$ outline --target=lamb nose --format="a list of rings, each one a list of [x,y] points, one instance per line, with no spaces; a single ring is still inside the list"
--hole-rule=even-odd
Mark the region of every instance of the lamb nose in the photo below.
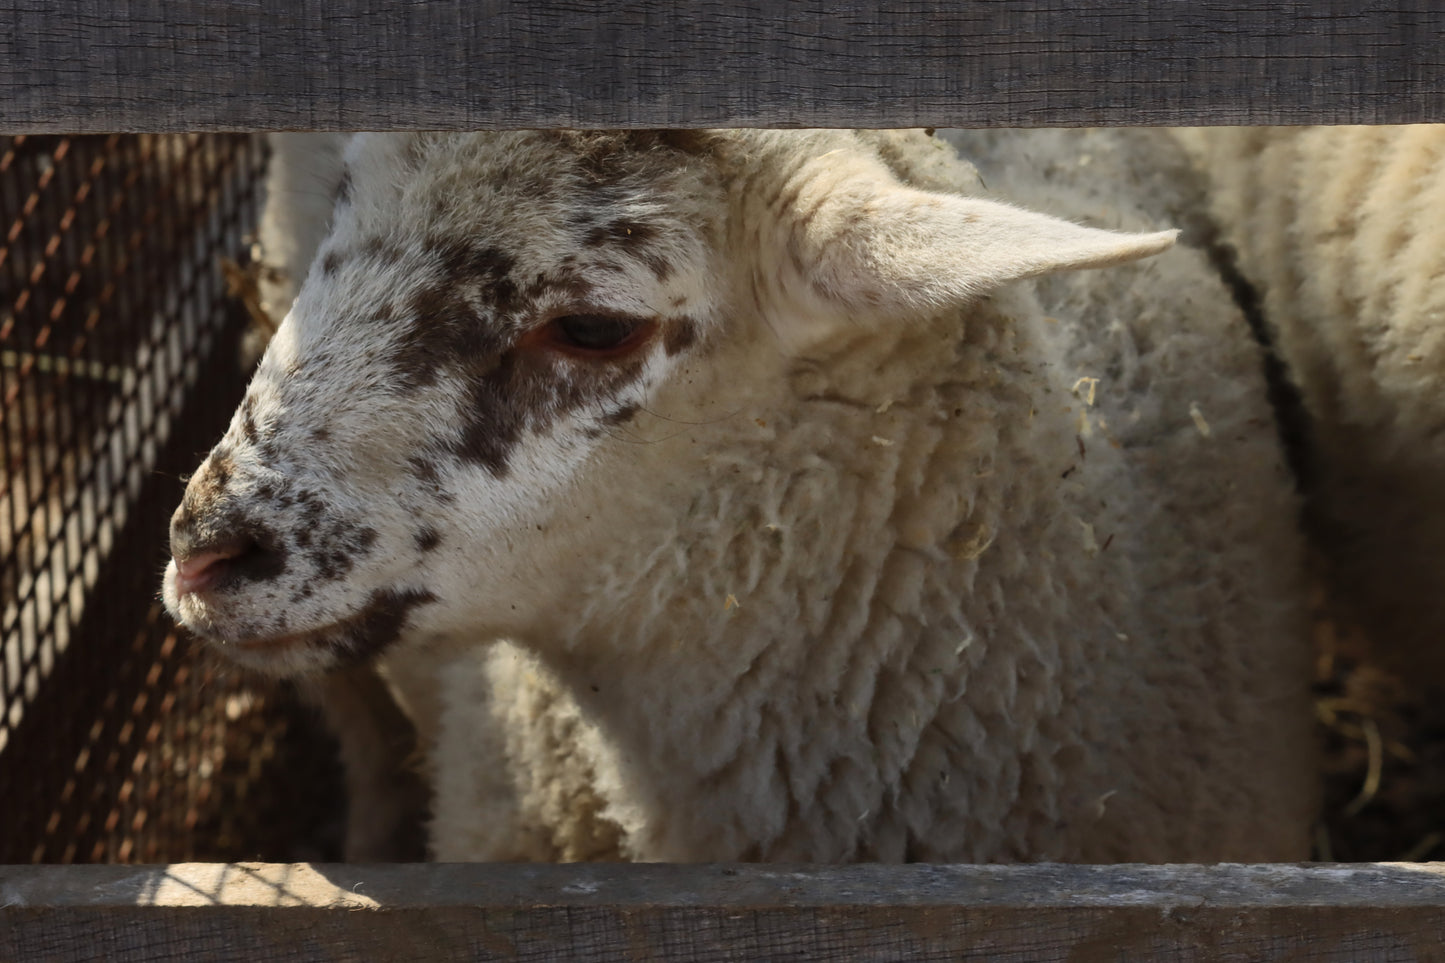
[[[231,560],[241,557],[255,548],[254,544],[248,540],[236,540],[224,544],[211,546],[207,550],[175,556],[174,561],[176,566],[175,589],[178,596],[202,592],[214,586],[226,573],[231,566]]]

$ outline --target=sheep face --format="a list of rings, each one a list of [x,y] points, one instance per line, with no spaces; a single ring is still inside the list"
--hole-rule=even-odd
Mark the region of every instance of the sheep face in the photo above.
[[[678,135],[541,133],[359,136],[349,149],[331,232],[223,438],[193,477],[173,520],[163,598],[178,620],[243,663],[277,673],[309,672],[376,653],[400,638],[527,637],[564,614],[602,549],[647,508],[668,512],[667,493],[715,483],[700,452],[732,428],[743,395],[774,404],[787,389],[779,362],[808,353],[847,326],[937,311],[1010,278],[1135,258],[1167,247],[1170,235],[1129,236],[1091,230],[986,202],[904,188],[854,134],[821,133]],[[633,429],[660,408],[668,438]]]

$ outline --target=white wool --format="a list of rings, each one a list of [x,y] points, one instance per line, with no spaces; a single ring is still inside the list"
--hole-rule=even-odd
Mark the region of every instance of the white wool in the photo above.
[[[260,530],[247,578],[212,596],[165,594],[173,613],[250,664],[276,672],[321,667],[366,644],[389,642],[377,659],[416,723],[435,791],[430,848],[438,859],[1217,861],[1303,859],[1315,801],[1296,509],[1265,396],[1258,352],[1228,295],[1201,255],[1158,232],[1198,199],[1168,142],[1122,134],[981,133],[955,136],[988,185],[943,142],[919,133],[710,132],[682,148],[615,135],[363,135],[346,149],[353,191],[229,434],[197,475],[173,526],[173,545],[213,545],[242,523]],[[540,355],[527,339],[581,310],[657,319],[659,333],[624,371]],[[416,354],[442,334],[415,311],[476,312],[510,348],[468,378],[545,369],[556,382],[517,381],[512,393],[478,395],[452,354]],[[338,561],[318,552],[316,532],[363,533]],[[989,193],[1069,220],[990,203]],[[557,267],[583,264],[582,286]]]
[[[1438,215],[1445,207],[1445,125],[1393,127],[1223,128],[1179,132],[1211,183],[1210,206],[1224,243],[1233,249],[1238,270],[1257,292],[1270,338],[1301,398],[1307,419],[1301,438],[1311,529],[1331,567],[1333,598],[1364,625],[1376,646],[1410,682],[1430,686],[1445,684],[1445,449],[1445,252]]]

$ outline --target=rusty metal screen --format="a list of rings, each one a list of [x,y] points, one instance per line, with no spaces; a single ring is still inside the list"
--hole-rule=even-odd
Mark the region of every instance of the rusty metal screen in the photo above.
[[[170,513],[180,498],[183,476],[220,435],[245,383],[240,341],[248,322],[241,300],[227,293],[221,265],[226,258],[244,264],[260,199],[265,144],[246,136],[117,136],[0,138],[0,448],[0,628],[0,862],[158,862],[191,860],[336,858],[340,823],[333,752],[290,692],[220,666],[176,630],[157,601]]]

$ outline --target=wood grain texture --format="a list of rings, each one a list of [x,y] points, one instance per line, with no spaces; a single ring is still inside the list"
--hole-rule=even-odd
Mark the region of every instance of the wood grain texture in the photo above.
[[[1349,866],[890,866],[812,867],[632,865],[376,865],[184,864],[170,866],[0,867],[0,959],[217,960],[297,959],[338,960],[731,960],[774,959],[1068,961],[1415,961],[1445,957],[1445,864],[1365,864]]]
[[[470,129],[523,127],[774,126],[1031,126],[1445,121],[1445,5],[1433,0],[860,0],[75,0],[60,7],[48,0],[0,0],[0,132],[280,129]]]

